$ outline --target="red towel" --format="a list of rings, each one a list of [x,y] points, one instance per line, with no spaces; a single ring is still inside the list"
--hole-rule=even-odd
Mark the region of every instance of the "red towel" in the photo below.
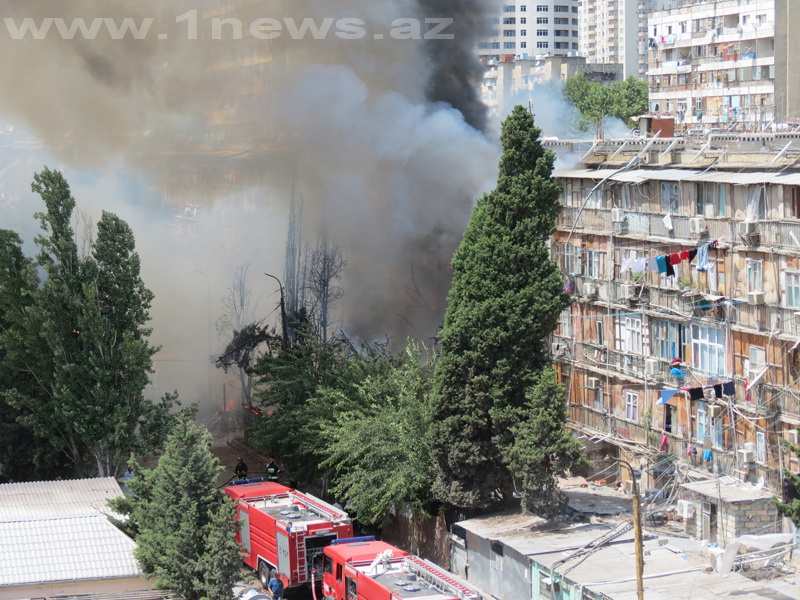
[[[678,253],[674,253],[669,255],[669,264],[671,265],[675,265],[680,264],[681,260],[680,254]]]
[[[683,250],[679,253],[681,261],[682,260],[688,260],[689,258],[689,250]]]

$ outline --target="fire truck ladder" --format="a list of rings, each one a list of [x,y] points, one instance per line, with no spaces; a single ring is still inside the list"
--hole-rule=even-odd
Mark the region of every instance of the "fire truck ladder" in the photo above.
[[[427,560],[412,556],[404,557],[405,566],[420,579],[433,586],[447,593],[453,593],[463,600],[482,600],[480,594],[473,588],[467,585],[456,578],[446,573],[440,568]]]

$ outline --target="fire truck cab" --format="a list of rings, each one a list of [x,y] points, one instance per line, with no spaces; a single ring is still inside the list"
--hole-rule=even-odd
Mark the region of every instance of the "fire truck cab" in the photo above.
[[[338,540],[324,550],[322,591],[326,600],[481,600],[481,596],[475,589],[438,566],[381,541],[357,538],[352,540]]]
[[[237,482],[228,485],[225,490],[229,497],[237,503],[237,515],[240,520],[240,530],[236,537],[244,552],[243,562],[258,572],[259,581],[266,587],[273,571],[277,572],[286,587],[309,583],[320,578],[323,548],[338,538],[351,538],[353,534],[351,519],[345,512],[311,495],[300,492],[274,482],[257,479]]]

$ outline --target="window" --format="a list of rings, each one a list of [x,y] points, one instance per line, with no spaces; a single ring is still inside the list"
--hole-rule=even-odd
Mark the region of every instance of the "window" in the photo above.
[[[596,324],[596,336],[597,344],[601,346],[604,345],[603,327],[603,323],[601,319],[597,319]]]
[[[527,24],[527,18],[525,17],[521,17],[520,20],[520,24],[524,25]]]
[[[785,272],[785,289],[786,305],[789,307],[800,307],[800,273],[792,272]]]
[[[633,315],[622,318],[619,323],[620,327],[619,330],[618,349],[627,354],[634,354],[639,355],[643,354],[642,316],[638,315]]]
[[[525,29],[521,29],[523,30],[520,30],[520,36],[525,36],[527,35],[527,31]]]
[[[504,5],[503,10],[504,13],[510,13],[515,12],[515,6],[513,5]]]
[[[597,279],[602,279],[602,253],[594,250],[587,250],[585,255],[584,270],[584,276]]]
[[[767,210],[766,205],[766,201],[765,186],[751,186],[748,191],[748,196],[745,220],[749,222],[759,221],[766,219],[766,214]]]
[[[705,402],[697,402],[696,421],[696,439],[698,443],[702,443],[705,441],[708,430],[708,421],[707,406]]]
[[[756,432],[756,462],[764,464],[766,461],[766,437],[764,432]]]
[[[537,12],[547,12],[549,11],[549,7],[546,5],[537,5],[537,9],[536,7]]]
[[[525,5],[520,5],[519,8],[519,12],[526,12],[527,10],[527,6]]]
[[[549,22],[549,18],[547,17],[537,17],[537,21],[536,19],[537,24],[548,24]]]
[[[652,344],[652,350],[655,356],[662,359],[669,360],[682,357],[684,344],[686,343],[686,327],[682,324],[677,322],[661,319],[654,319],[651,326]]]
[[[521,43],[520,41],[520,48],[524,49],[527,48],[527,43],[526,41],[522,41]]]
[[[571,308],[566,308],[561,312],[560,319],[560,332],[563,337],[569,338],[573,337],[572,323],[571,312]]]
[[[763,261],[758,259],[751,259],[749,258],[745,260],[746,266],[746,293],[763,291]]]
[[[723,419],[719,417],[710,418],[710,436],[713,447],[721,449],[724,448],[724,426]]]
[[[503,32],[503,36],[506,37],[515,37],[516,35],[516,31],[514,30],[504,30]]]
[[[564,244],[562,256],[562,271],[567,274],[572,275],[580,273],[581,257],[581,249],[578,247],[571,244]]]
[[[545,29],[539,29],[536,31],[536,35],[541,37],[542,36],[547,36],[549,35],[549,31]]]
[[[800,187],[796,186],[784,186],[785,213],[786,217],[793,218],[800,218]]]
[[[516,18],[512,17],[507,17],[503,19],[503,24],[506,25],[512,25],[516,24]]]
[[[626,395],[626,420],[633,421],[638,421],[638,394],[627,392]]]
[[[559,25],[569,25],[569,18],[557,17],[555,18],[554,19],[554,24]]]
[[[716,376],[723,376],[725,372],[724,331],[718,328],[701,325],[692,325],[692,366],[707,375]]]
[[[561,12],[565,13],[569,12],[569,7],[562,5],[555,5],[554,8],[554,12]]]
[[[507,50],[511,50],[515,49],[516,45],[516,43],[514,42],[505,42],[503,46],[503,48]]]
[[[357,582],[349,577],[345,577],[346,583],[347,600],[358,600],[357,587]]]
[[[537,41],[536,46],[538,48],[545,48],[545,49],[549,47],[549,43],[545,41]]]
[[[678,189],[678,182],[661,182],[661,190],[662,210],[666,213],[677,213],[679,208]]]
[[[604,410],[605,408],[604,404],[603,389],[602,387],[598,387],[593,390],[594,409],[599,410]]]

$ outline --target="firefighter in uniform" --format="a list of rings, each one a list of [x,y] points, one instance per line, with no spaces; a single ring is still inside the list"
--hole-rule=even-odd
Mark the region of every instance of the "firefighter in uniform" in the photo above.
[[[248,468],[242,457],[239,457],[236,465],[234,471],[235,475],[239,480],[243,480],[247,478]]]
[[[267,477],[268,481],[273,481],[277,482],[280,470],[274,458],[269,458],[266,468]]]

